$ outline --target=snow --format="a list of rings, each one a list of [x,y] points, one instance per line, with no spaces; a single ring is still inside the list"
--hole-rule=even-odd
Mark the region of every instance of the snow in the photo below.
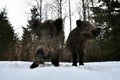
[[[0,80],[120,80],[120,62],[97,62],[85,63],[85,65],[84,66],[80,66],[76,67],[72,66],[71,67],[72,63],[60,63],[60,67],[54,67],[50,62],[46,62],[44,65],[40,65],[40,66],[34,69],[30,69],[29,67],[32,63],[33,62],[28,62],[12,61],[1,61],[0,64]]]

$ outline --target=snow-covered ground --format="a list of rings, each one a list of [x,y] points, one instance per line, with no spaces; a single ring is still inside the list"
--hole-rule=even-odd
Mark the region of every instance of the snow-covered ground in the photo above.
[[[0,80],[120,80],[120,62],[99,62],[89,63],[85,63],[85,65],[84,66],[80,66],[76,67],[70,66],[73,64],[71,63],[60,63],[60,67],[55,67],[48,62],[45,63],[45,65],[41,65],[37,68],[33,69],[30,69],[29,67],[31,63],[32,62],[18,62],[12,61],[14,62],[2,61],[4,62],[0,62]]]

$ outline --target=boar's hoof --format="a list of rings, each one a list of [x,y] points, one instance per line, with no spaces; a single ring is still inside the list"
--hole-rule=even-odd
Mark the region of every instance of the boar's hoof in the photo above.
[[[77,64],[72,64],[72,66],[77,66]]]
[[[39,64],[36,64],[34,61],[33,63],[30,67],[31,69],[35,68],[39,66]]]

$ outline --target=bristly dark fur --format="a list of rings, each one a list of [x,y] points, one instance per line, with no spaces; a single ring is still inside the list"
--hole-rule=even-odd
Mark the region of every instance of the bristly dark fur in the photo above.
[[[87,44],[85,43],[92,39],[95,39],[96,36],[99,35],[100,31],[100,29],[96,28],[91,24],[89,23],[91,22],[78,20],[76,22],[77,27],[73,30],[71,31],[68,37],[66,44],[66,46],[72,54],[73,64],[73,66],[77,66],[77,61],[79,58],[79,65],[84,65],[83,60],[84,53],[84,49]]]
[[[77,28],[78,27],[80,27],[82,23],[82,21],[80,19],[76,21]]]
[[[36,52],[35,60],[31,66],[33,67],[31,68],[35,68],[38,67],[39,64],[43,64],[44,62],[44,61],[48,60],[52,60],[51,61],[54,66],[59,66],[59,59],[60,53],[63,51],[61,51],[63,47],[64,39],[63,23],[63,22],[62,18],[58,18],[60,19],[52,20],[47,20],[42,23],[38,23],[38,22],[37,20],[34,24],[34,26],[38,26],[36,27],[34,27],[35,33],[37,34],[38,38],[38,43],[37,41],[38,46]]]
[[[32,22],[31,20],[31,26],[30,26],[35,34],[39,36],[39,32],[38,29],[40,25],[40,21],[37,19]]]
[[[101,28],[98,28],[94,30],[93,29],[92,34],[96,37],[100,34],[101,30]]]
[[[57,32],[58,35],[60,31],[61,32],[63,29],[63,22],[62,18],[59,18],[57,19],[52,23],[56,26]]]

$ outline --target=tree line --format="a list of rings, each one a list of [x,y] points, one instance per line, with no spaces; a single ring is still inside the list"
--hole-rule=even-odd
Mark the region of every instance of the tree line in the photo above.
[[[33,0],[35,4],[30,3],[27,5],[31,5],[32,6],[31,10],[30,8],[31,16],[29,20],[28,19],[27,27],[23,27],[23,32],[22,39],[20,40],[14,30],[8,19],[6,10],[5,9],[1,9],[0,12],[0,60],[7,60],[32,61],[32,60],[34,57],[36,44],[37,42],[37,37],[34,32],[33,27],[34,22],[37,20],[41,22],[50,18],[51,19],[53,19],[61,17],[64,19],[69,18],[70,26],[70,32],[72,29],[72,16],[74,13],[72,9],[72,1],[74,0],[52,0],[52,2],[46,2],[44,5],[44,0]],[[119,47],[120,41],[120,17],[120,1],[118,0],[95,0],[97,1],[91,0],[77,0],[76,7],[76,11],[79,16],[80,19],[89,21],[95,23],[95,25],[101,28],[102,30],[100,36],[96,38],[96,42],[99,44],[100,51],[98,50],[97,49],[96,54],[86,55],[85,60],[88,61],[99,61],[116,60],[120,60],[120,45]],[[93,45],[96,47],[99,45],[95,45]],[[68,58],[70,57],[66,57],[64,58]],[[100,5],[95,5],[98,4]]]

